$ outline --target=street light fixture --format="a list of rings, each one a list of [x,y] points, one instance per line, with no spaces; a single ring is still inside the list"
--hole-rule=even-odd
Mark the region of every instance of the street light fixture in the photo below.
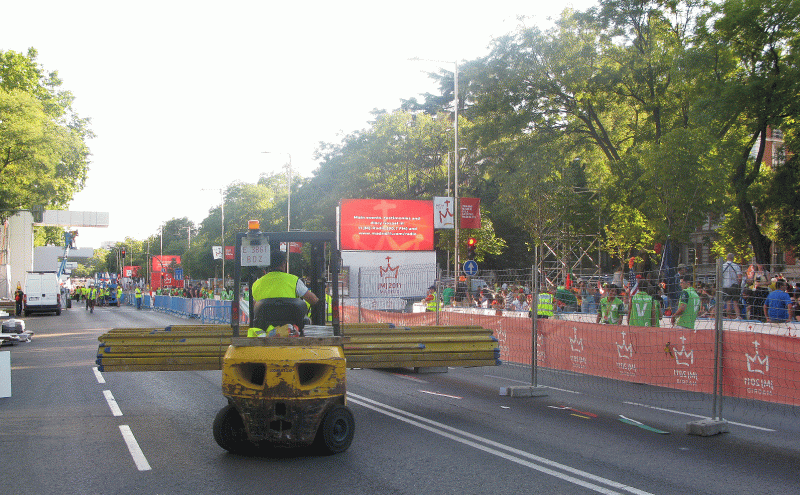
[[[454,278],[457,278],[459,259],[459,248],[460,213],[458,190],[458,169],[459,159],[458,154],[459,150],[458,137],[458,116],[459,98],[458,69],[458,60],[453,61],[430,59],[424,59],[417,57],[408,59],[412,61],[424,61],[440,63],[450,63],[454,64],[454,208],[455,212],[454,227]]]

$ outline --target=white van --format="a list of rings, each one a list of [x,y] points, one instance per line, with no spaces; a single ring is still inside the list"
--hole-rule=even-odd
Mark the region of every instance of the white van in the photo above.
[[[23,301],[23,309],[25,316],[29,315],[36,312],[53,312],[57,315],[61,315],[61,298],[60,285],[55,271],[39,271],[37,272],[27,272]]]

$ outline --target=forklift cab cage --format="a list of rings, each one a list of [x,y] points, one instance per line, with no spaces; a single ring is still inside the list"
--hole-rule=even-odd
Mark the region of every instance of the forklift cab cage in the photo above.
[[[329,281],[331,285],[332,324],[334,336],[340,336],[338,279],[340,258],[336,243],[335,232],[313,231],[266,232],[253,229],[236,234],[234,277],[234,298],[231,307],[231,324],[234,337],[239,336],[239,314],[242,283],[246,283],[248,288],[248,320],[252,325],[254,314],[254,305],[251,288],[253,283],[263,274],[262,268],[268,264],[269,253],[278,249],[281,243],[286,243],[287,249],[291,242],[296,242],[311,245],[311,264],[308,287],[321,301],[311,308],[311,321],[313,325],[326,325],[326,286]],[[242,266],[242,246],[247,246],[250,251],[263,251],[267,256],[266,261],[259,264],[253,264],[249,260],[246,266]],[[330,262],[329,266],[330,280],[326,280],[326,266],[325,262],[326,244],[329,245]],[[261,249],[256,249],[252,246],[261,246]]]

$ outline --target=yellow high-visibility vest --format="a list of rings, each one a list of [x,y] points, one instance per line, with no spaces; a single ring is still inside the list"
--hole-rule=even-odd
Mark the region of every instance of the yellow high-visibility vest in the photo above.
[[[537,311],[538,315],[551,317],[554,314],[553,309],[553,296],[548,293],[540,293],[538,297],[538,306]]]

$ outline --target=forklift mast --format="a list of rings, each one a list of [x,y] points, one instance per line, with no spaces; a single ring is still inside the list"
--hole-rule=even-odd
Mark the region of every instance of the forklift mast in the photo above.
[[[311,262],[308,287],[321,301],[311,308],[311,320],[313,325],[326,325],[326,287],[330,283],[332,300],[332,322],[334,336],[340,336],[338,278],[340,266],[340,256],[334,232],[312,231],[261,232],[256,224],[249,227],[248,231],[237,233],[236,238],[234,276],[234,297],[231,309],[231,324],[234,336],[239,336],[241,288],[245,285],[248,289],[248,304],[249,322],[253,322],[252,284],[264,273],[263,268],[269,265],[270,252],[278,250],[280,243],[286,243],[287,247],[293,242],[310,245]],[[327,266],[330,280],[326,280],[326,247],[329,254]]]

